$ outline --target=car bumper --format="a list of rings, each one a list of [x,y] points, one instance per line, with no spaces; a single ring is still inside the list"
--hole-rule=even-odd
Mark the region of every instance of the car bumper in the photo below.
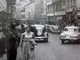
[[[43,41],[49,37],[35,37],[35,41]]]
[[[73,41],[71,40],[75,41],[80,39],[77,38],[67,38],[61,39],[60,37],[60,40],[70,40]]]

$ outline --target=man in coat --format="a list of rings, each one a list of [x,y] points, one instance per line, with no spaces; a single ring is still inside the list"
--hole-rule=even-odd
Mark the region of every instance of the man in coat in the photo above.
[[[7,60],[16,60],[17,52],[17,43],[18,45],[17,41],[18,43],[18,38],[15,27],[15,23],[11,23],[10,27],[10,31],[6,33],[6,37],[5,35],[6,39],[6,43],[7,51]]]

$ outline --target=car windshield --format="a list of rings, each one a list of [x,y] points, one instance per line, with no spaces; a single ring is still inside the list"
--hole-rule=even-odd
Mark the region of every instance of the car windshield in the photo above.
[[[65,28],[64,31],[72,31],[77,32],[80,31],[76,28]]]
[[[45,27],[43,26],[34,26],[38,29],[43,29]]]

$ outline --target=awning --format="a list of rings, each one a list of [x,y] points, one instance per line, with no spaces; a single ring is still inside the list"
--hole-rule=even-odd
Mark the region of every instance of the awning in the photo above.
[[[7,6],[6,0],[0,0],[0,12],[3,11],[5,11]]]
[[[55,12],[55,14],[51,13],[48,13],[47,16],[55,16],[53,15],[58,16],[67,14],[65,12],[65,11],[60,11],[62,12]]]
[[[51,5],[53,3],[51,2],[50,2],[45,5]]]

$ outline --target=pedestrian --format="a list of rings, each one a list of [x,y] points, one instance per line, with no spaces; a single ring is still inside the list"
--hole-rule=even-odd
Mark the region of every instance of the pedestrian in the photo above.
[[[23,24],[21,24],[21,33],[24,33],[25,32],[25,28]]]
[[[38,32],[36,28],[36,27],[29,26],[31,31],[32,32],[33,32],[35,36],[38,36],[37,33]]]
[[[25,55],[26,56],[25,54],[27,49],[28,51],[27,47],[27,42],[26,42],[28,38],[30,40],[31,48],[29,45],[30,50],[34,51],[34,49],[36,45],[36,43],[34,39],[35,39],[34,33],[32,31],[31,33],[30,26],[27,26],[25,32],[21,34],[21,37],[20,46],[23,53],[23,60]],[[25,41],[22,39],[27,39]],[[28,53],[29,53],[30,52],[28,52]],[[31,55],[31,54],[30,53],[30,55]],[[26,49],[26,50],[25,50],[25,49]]]
[[[2,58],[4,53],[5,53],[5,43],[4,39],[5,37],[2,31],[0,31],[0,58]]]
[[[20,42],[21,33],[24,33],[25,32],[25,28],[23,24],[21,24],[21,29],[19,30],[20,29],[16,29],[18,30],[17,35],[18,33],[18,47]]]
[[[17,41],[18,43],[18,38],[15,27],[15,23],[14,22],[10,24],[10,31],[6,33],[6,37],[5,35],[6,40],[7,52],[7,60],[16,60],[17,52],[17,43],[18,45]]]

